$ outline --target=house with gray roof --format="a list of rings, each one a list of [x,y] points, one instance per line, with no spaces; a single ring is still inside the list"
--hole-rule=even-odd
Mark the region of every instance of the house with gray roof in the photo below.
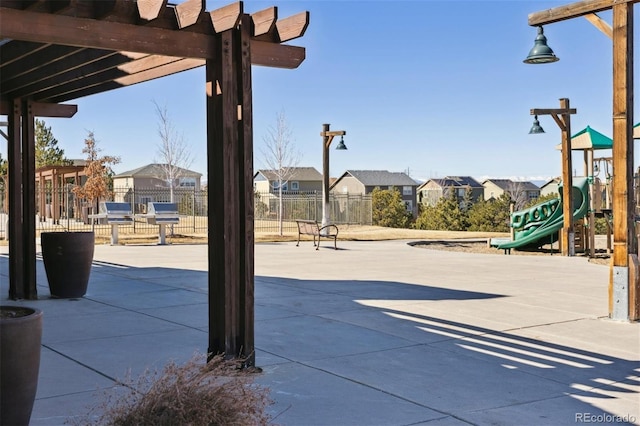
[[[376,188],[386,190],[395,188],[399,190],[401,194],[407,210],[415,214],[417,213],[416,192],[418,183],[405,173],[399,172],[391,172],[384,170],[348,170],[339,177],[333,183],[330,187],[330,192],[337,194],[369,194]]]
[[[530,201],[539,198],[540,194],[540,188],[531,182],[527,181],[514,181],[510,179],[487,179],[482,182],[484,189],[484,199],[487,200],[497,199],[504,194],[507,193],[515,204],[516,211],[522,208]]]
[[[472,202],[478,201],[484,197],[484,187],[480,183],[470,176],[449,176],[442,178],[429,179],[417,188],[417,192],[418,202],[425,205],[433,206],[444,196],[448,195],[450,191],[454,191],[458,199],[461,203],[467,192],[470,191],[471,198]]]
[[[540,188],[540,194],[541,196],[545,196],[551,194],[559,194],[559,185],[561,181],[561,177],[554,177],[543,184]]]
[[[496,199],[506,192],[510,194],[518,193],[522,193],[524,194],[523,198],[530,200],[538,198],[540,195],[540,188],[531,182],[529,181],[514,181],[510,179],[487,179],[482,182],[484,189],[484,200]]]
[[[194,171],[174,166],[176,170],[174,182],[170,183],[166,177],[166,165],[157,163],[153,163],[141,167],[118,174],[113,177],[113,183],[115,188],[123,189],[124,188],[143,188],[147,189],[156,188],[168,188],[172,186],[175,188],[187,188],[199,190],[201,186],[201,182],[202,174]]]
[[[201,182],[202,174],[194,171],[175,166],[173,183],[168,181],[165,164],[152,163],[141,167],[118,174],[113,177],[114,193],[114,201],[125,202],[135,206],[135,213],[144,213],[149,202],[175,202],[182,203],[185,199],[194,208],[199,208],[202,202],[193,203],[193,194],[201,189]]]
[[[301,193],[322,192],[322,174],[313,167],[295,167],[291,169],[291,174],[288,180],[283,183],[283,192],[292,193]],[[254,173],[254,190],[259,193],[264,194],[277,192],[279,183],[277,173],[273,170],[261,169]]]

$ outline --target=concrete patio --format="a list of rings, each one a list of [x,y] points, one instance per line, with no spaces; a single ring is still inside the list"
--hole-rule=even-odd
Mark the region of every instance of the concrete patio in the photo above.
[[[640,324],[607,320],[608,267],[588,263],[585,258],[553,256],[512,256],[446,252],[408,246],[408,241],[362,242],[338,241],[339,251],[326,247],[314,251],[312,243],[256,243],[255,324],[256,362],[264,370],[255,380],[269,389],[274,403],[269,409],[274,423],[282,425],[557,425],[593,422],[605,424],[640,424]],[[38,392],[31,425],[60,425],[84,413],[99,400],[102,390],[110,387],[130,369],[135,376],[148,367],[161,368],[168,360],[187,361],[195,351],[207,351],[207,247],[203,245],[97,246],[88,294],[80,300],[50,299],[42,261],[37,260],[39,301],[8,302],[8,247],[0,247],[0,289],[3,303],[34,306],[44,311],[44,328]]]

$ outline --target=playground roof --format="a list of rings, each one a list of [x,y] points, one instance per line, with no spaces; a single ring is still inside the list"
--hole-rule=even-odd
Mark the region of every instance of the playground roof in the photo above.
[[[638,123],[634,126],[633,133],[633,138],[636,139],[640,139],[640,123]]]
[[[606,149],[612,149],[613,144],[613,140],[607,136],[593,129],[589,125],[586,128],[573,135],[571,139],[571,150],[582,150],[591,149],[595,150]],[[561,144],[557,144],[556,149],[561,150]]]

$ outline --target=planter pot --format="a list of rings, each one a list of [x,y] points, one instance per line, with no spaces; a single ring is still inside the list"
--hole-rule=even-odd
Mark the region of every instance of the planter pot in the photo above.
[[[95,242],[95,232],[48,232],[41,234],[42,255],[50,291],[52,297],[65,298],[76,298],[85,296],[89,279],[94,252]]]
[[[14,306],[0,306],[0,425],[28,425],[29,423],[37,389],[40,360],[42,325],[42,311],[33,308]]]

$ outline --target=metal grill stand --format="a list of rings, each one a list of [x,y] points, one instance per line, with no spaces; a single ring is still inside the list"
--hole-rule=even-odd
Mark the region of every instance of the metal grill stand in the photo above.
[[[147,213],[139,216],[146,219],[147,223],[157,225],[159,226],[159,245],[166,245],[166,224],[179,224],[179,218],[177,203],[148,202]]]
[[[101,202],[99,205],[99,213],[87,216],[92,219],[106,219],[107,223],[111,225],[111,244],[114,245],[118,244],[118,226],[124,224],[133,224],[133,215],[131,211],[129,203],[119,202]]]

